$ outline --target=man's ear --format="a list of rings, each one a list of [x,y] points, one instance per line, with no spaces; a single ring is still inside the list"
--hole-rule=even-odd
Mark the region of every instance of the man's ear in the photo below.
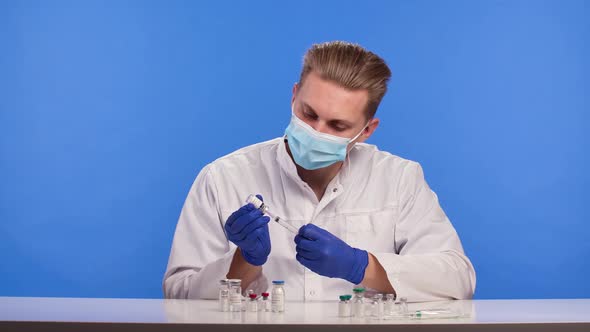
[[[363,142],[365,141],[371,136],[378,126],[380,122],[381,121],[377,118],[372,118],[369,122],[369,123],[365,128],[359,137],[358,142]]]
[[[295,97],[297,93],[299,87],[299,83],[297,82],[295,83],[294,83],[292,91],[292,95],[291,104],[295,103],[294,102]]]

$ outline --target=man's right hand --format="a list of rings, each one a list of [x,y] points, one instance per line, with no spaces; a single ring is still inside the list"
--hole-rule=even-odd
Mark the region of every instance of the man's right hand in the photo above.
[[[268,227],[269,217],[264,216],[262,212],[249,203],[245,205],[230,215],[225,224],[225,229],[228,239],[240,248],[243,258],[250,264],[257,266],[263,265],[266,261],[271,250],[270,238]],[[256,196],[262,200],[261,195]]]

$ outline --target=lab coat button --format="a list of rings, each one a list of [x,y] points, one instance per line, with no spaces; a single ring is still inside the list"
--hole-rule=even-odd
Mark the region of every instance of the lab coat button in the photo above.
[[[315,290],[310,290],[309,293],[310,296],[314,296],[316,294]]]
[[[338,188],[333,188],[333,191],[334,193],[338,191]]]

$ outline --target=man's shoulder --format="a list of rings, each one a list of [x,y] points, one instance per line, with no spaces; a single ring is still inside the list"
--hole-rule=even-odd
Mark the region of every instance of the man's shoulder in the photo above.
[[[421,165],[417,162],[393,154],[389,152],[380,150],[374,145],[361,143],[356,150],[358,155],[357,164],[362,169],[369,170],[363,175],[368,179],[372,178],[379,179],[380,184],[385,183],[396,184],[394,188],[405,188],[414,187],[424,180],[424,174]],[[353,159],[353,169],[355,167]]]
[[[380,150],[376,145],[364,143],[357,143],[354,148],[359,160],[362,160],[376,167],[382,168],[390,170],[397,168],[411,168],[420,167],[417,162],[407,159],[386,151]]]

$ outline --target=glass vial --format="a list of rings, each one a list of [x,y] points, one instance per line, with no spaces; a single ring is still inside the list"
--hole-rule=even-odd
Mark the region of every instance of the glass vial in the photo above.
[[[241,279],[229,279],[229,295],[230,307],[230,311],[234,312],[241,311],[242,309],[242,304],[241,283]]]
[[[229,283],[228,279],[221,279],[219,282],[219,289],[218,296],[219,306],[219,310],[224,312],[229,311]]]
[[[384,315],[386,316],[390,316],[394,314],[394,310],[395,296],[394,294],[386,294],[386,296],[384,302]]]
[[[339,317],[350,317],[351,315],[351,304],[350,299],[353,297],[350,295],[342,295],[338,297],[340,300],[338,306],[338,313]]]
[[[400,300],[400,309],[399,309],[401,314],[408,314],[408,310],[407,299],[406,297],[401,297]]]
[[[256,312],[258,311],[258,307],[257,294],[253,293],[250,293],[249,296],[249,300],[247,303],[247,311],[252,312]]]
[[[353,291],[354,295],[354,299],[352,305],[352,316],[357,318],[364,317],[364,295],[365,289],[363,288],[354,288]]]
[[[380,319],[383,317],[384,312],[383,295],[381,294],[376,294],[373,296],[372,309],[372,316],[376,317]]]
[[[269,298],[269,293],[265,292],[264,292],[260,295],[262,296],[259,310],[262,311],[270,312],[271,310],[271,302]]]
[[[274,280],[276,281],[272,281],[273,286],[272,291],[271,310],[274,312],[284,312],[285,308],[285,300],[284,281],[280,280]]]

